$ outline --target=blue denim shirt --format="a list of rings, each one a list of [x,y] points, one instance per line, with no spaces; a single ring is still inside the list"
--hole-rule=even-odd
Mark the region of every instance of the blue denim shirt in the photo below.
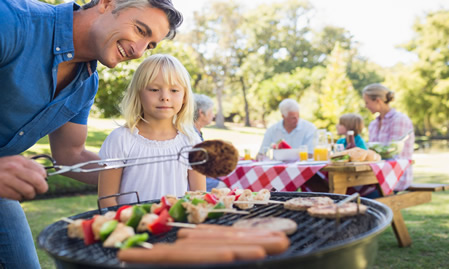
[[[19,154],[33,145],[42,137],[52,132],[69,121],[80,124],[87,124],[88,115],[98,88],[98,75],[96,69],[97,61],[79,63],[75,79],[55,97],[58,65],[62,62],[71,60],[75,55],[73,41],[73,12],[81,7],[73,2],[55,6],[36,1],[24,0],[0,0],[0,65],[0,156]]]

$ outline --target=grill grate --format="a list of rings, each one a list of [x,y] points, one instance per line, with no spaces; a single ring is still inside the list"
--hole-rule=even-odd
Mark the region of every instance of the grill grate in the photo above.
[[[310,217],[307,212],[286,210],[281,204],[258,205],[248,210],[251,214],[245,215],[237,215],[227,214],[218,219],[206,221],[212,224],[230,225],[239,219],[274,216],[288,218],[294,220],[298,225],[297,231],[289,237],[291,245],[287,251],[279,255],[266,257],[265,262],[276,261],[309,255],[317,252],[344,245],[366,236],[371,233],[387,220],[385,209],[378,203],[362,198],[362,203],[368,206],[367,214],[341,219],[339,225],[335,220]],[[57,260],[59,259],[69,263],[85,263],[93,266],[104,267],[123,267],[116,257],[117,249],[103,248],[100,243],[85,246],[82,240],[67,238],[66,222],[60,221],[49,226],[38,236],[38,244]],[[336,202],[343,200],[346,196],[341,195],[309,193],[294,193],[276,192],[272,194],[271,200],[284,201],[296,197],[305,197],[326,195]],[[156,236],[150,236],[149,243],[166,242],[175,242],[178,228],[173,228],[169,233]],[[90,218],[99,211],[90,211],[72,217],[72,219],[85,218]],[[115,211],[116,207],[110,209]],[[243,262],[234,262],[238,264]]]

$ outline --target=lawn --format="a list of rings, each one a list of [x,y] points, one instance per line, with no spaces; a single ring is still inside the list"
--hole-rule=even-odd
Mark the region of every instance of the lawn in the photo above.
[[[406,209],[402,211],[404,218],[413,241],[412,246],[407,248],[399,248],[392,229],[388,228],[379,238],[379,248],[374,269],[389,268],[449,268],[449,246],[448,242],[449,232],[449,192],[441,192],[432,194],[432,202],[430,203]],[[35,238],[47,226],[61,218],[91,210],[96,208],[96,195],[78,195],[70,197],[30,201],[22,203]],[[449,157],[449,153],[426,154],[418,153],[414,155],[415,163],[414,168],[415,182],[434,182],[449,183],[449,169],[444,163]],[[256,153],[263,137],[263,129],[229,126],[228,130],[223,130],[212,128],[205,128],[203,132],[206,139],[220,138],[232,142],[242,155],[244,149],[250,149],[252,154]],[[118,125],[109,121],[91,119],[90,124],[96,128],[89,128],[88,147],[93,151],[97,151],[109,131]],[[42,250],[38,248],[38,253],[42,268],[55,268],[52,259]],[[44,138],[27,153],[29,154],[48,153],[48,141]],[[66,180],[62,176],[61,181]]]

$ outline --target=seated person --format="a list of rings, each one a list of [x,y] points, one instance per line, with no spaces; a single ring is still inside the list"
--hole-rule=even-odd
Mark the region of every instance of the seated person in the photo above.
[[[312,156],[313,152],[316,132],[317,128],[311,123],[303,119],[300,119],[299,106],[295,100],[291,99],[285,99],[278,105],[283,119],[268,128],[264,136],[262,144],[259,150],[259,154],[264,154],[267,149],[274,143],[276,143],[283,138],[292,148],[298,148],[302,145],[307,145],[308,147],[309,156]]]
[[[363,119],[360,115],[356,114],[349,113],[341,116],[338,123],[336,127],[338,135],[345,135],[345,137],[338,139],[336,143],[339,144],[343,144],[346,149],[347,145],[347,140],[346,135],[348,130],[353,130],[354,132],[355,145],[363,149],[367,149],[367,146],[360,134],[364,127]]]
[[[372,113],[379,113],[378,117],[370,123],[368,128],[369,132],[369,142],[375,142],[388,143],[392,141],[397,140],[406,135],[409,131],[413,130],[413,125],[408,116],[390,107],[390,103],[394,98],[394,92],[390,90],[386,87],[380,84],[370,84],[363,89],[363,100],[364,98],[366,108]],[[411,160],[414,148],[414,134],[412,132],[409,138],[405,142],[404,148],[396,158]],[[412,181],[412,166],[408,167],[395,187],[395,191],[401,191],[408,188]]]
[[[211,123],[214,117],[213,108],[214,104],[211,98],[203,94],[194,94],[195,106],[194,117],[194,121],[195,129],[203,142],[204,140],[203,135],[201,129]],[[216,188],[220,182],[219,180],[210,177],[206,177],[206,190],[210,192],[212,188]]]

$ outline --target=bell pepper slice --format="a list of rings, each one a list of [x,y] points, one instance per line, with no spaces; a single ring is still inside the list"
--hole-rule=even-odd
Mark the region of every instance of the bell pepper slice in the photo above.
[[[92,228],[92,224],[93,224],[95,218],[91,218],[93,219],[84,220],[82,223],[82,227],[84,236],[84,241],[85,245],[90,245],[96,242]]]
[[[171,206],[168,202],[165,196],[163,196],[160,201],[160,202],[159,206],[155,209],[154,210],[153,214],[154,213],[159,215],[163,210],[169,210]]]
[[[125,205],[123,206],[122,206],[118,209],[114,218],[116,220],[120,221],[120,215],[123,210],[127,208],[131,207],[131,205]]]
[[[204,195],[204,200],[210,204],[214,204],[213,205],[217,204],[218,200],[218,199],[215,195],[211,193],[208,193]]]
[[[180,198],[169,210],[169,214],[175,221],[179,222],[183,222],[187,221],[187,217],[186,210],[182,204],[182,203],[187,202],[188,202],[188,200],[184,198]]]
[[[141,205],[142,209],[144,209],[147,213],[151,213],[151,208],[153,204],[151,203],[146,203],[148,204],[143,204]]]
[[[167,209],[164,209],[160,214],[158,218],[152,223],[148,225],[149,231],[153,234],[155,235],[165,233],[171,230],[171,226],[168,226],[167,223],[173,221],[173,219],[171,218]]]
[[[207,203],[206,201],[195,197],[191,202],[193,205],[198,205],[200,203]]]
[[[118,222],[117,220],[111,220],[106,222],[101,226],[100,231],[100,237],[101,241],[105,241],[110,234],[114,231],[117,226]]]
[[[138,225],[141,219],[146,213],[146,212],[142,207],[138,205],[134,205],[132,209],[132,214],[128,221],[125,223],[126,225],[134,228],[135,230]]]
[[[231,190],[227,195],[235,195],[238,188],[235,188]]]
[[[209,213],[207,217],[210,219],[213,219],[221,217],[224,213],[216,212],[213,212]],[[224,209],[226,208],[224,203],[221,201],[220,201],[212,208],[215,209]]]
[[[120,246],[121,249],[125,249],[137,246],[139,246],[140,243],[147,241],[149,237],[148,233],[140,233],[142,234],[137,234],[133,236],[132,236],[123,242]]]

